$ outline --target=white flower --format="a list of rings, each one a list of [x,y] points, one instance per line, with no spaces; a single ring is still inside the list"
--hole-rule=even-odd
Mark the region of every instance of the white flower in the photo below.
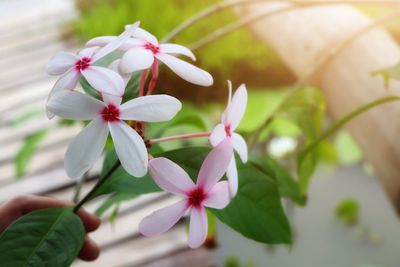
[[[116,152],[124,169],[133,176],[141,177],[147,173],[148,159],[147,149],[141,136],[127,124],[122,120],[131,120],[149,122],[157,122],[170,120],[181,109],[181,105],[180,101],[173,97],[165,95],[156,95],[139,97],[129,101],[121,105],[121,98],[105,94],[103,94],[104,102],[82,93],[74,91],[61,91],[54,94],[47,104],[47,108],[53,113],[63,118],[75,120],[92,120],[71,143],[66,153],[64,163],[67,174],[72,178],[77,178],[84,174],[101,156],[109,131],[113,140]]]
[[[130,73],[150,68],[154,64],[158,64],[158,60],[162,62],[169,67],[172,71],[185,80],[194,84],[205,86],[209,86],[213,84],[213,77],[207,72],[174,56],[175,55],[184,55],[195,61],[196,59],[193,53],[186,47],[176,44],[159,44],[157,38],[148,32],[140,28],[134,32],[133,37],[128,39],[120,46],[120,50],[126,51],[122,58],[120,65],[120,69],[125,73]],[[112,36],[105,36],[95,38],[87,42],[86,46],[93,47],[104,46],[114,41],[118,37]]]
[[[214,146],[218,145],[221,141],[227,138],[231,138],[232,140],[233,147],[239,155],[243,163],[246,163],[248,159],[248,150],[247,145],[242,136],[234,132],[238,126],[245,112],[247,103],[247,92],[246,88],[243,84],[236,90],[235,94],[231,98],[232,86],[229,80],[228,82],[229,86],[229,94],[228,105],[221,118],[221,123],[216,126],[212,132],[209,139],[211,144]],[[227,171],[227,175],[230,187],[230,192],[232,197],[236,195],[238,188],[238,176],[234,154]]]
[[[190,218],[189,237],[188,243],[191,248],[197,248],[206,240],[208,225],[205,207],[217,209],[223,209],[228,205],[230,200],[228,183],[226,181],[218,182],[222,177],[226,171],[232,155],[232,145],[230,140],[226,139],[210,152],[204,161],[200,169],[196,183],[192,181],[187,173],[179,166],[173,162],[165,158],[156,158],[151,160],[149,164],[149,169],[152,176],[159,187],[166,191],[184,198],[176,203],[156,211],[143,219],[139,225],[139,231],[146,236],[153,236],[165,232],[178,222],[181,217],[189,210],[191,214]]]
[[[51,75],[62,75],[56,83],[51,91],[50,96],[56,92],[62,90],[73,90],[77,85],[81,76],[84,76],[88,82],[92,87],[100,92],[118,96],[122,96],[125,88],[123,81],[119,74],[107,68],[94,65],[97,61],[120,47],[138,28],[140,22],[137,22],[126,30],[119,36],[102,48],[96,52],[97,48],[87,48],[80,51],[77,56],[75,53],[61,52],[52,58],[47,65],[47,73]]]

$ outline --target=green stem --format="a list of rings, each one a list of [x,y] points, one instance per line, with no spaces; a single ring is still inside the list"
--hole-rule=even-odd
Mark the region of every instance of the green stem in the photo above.
[[[388,96],[390,97],[385,97],[374,101],[364,105],[348,114],[343,117],[335,123],[316,140],[307,146],[299,155],[299,162],[302,162],[307,155],[312,151],[324,140],[333,134],[343,126],[356,117],[369,110],[380,105],[395,101],[400,101],[400,96]]]
[[[99,181],[85,197],[75,206],[73,211],[76,212],[88,201],[92,198],[92,196],[96,193],[97,189],[101,187],[113,173],[121,164],[119,160],[117,160],[113,165],[109,171],[104,175],[104,177],[99,180]]]

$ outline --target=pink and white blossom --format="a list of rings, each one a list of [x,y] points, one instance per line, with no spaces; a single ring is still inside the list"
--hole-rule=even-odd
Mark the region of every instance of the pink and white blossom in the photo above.
[[[77,178],[83,175],[100,157],[104,148],[109,133],[110,131],[116,152],[123,168],[132,175],[138,177],[142,177],[147,173],[148,161],[148,154],[144,141],[141,136],[123,120],[131,120],[147,122],[157,122],[166,121],[172,119],[181,108],[181,102],[173,97],[165,95],[156,95],[139,97],[121,104],[121,98],[111,95],[103,94],[103,101],[98,100],[88,95],[75,91],[61,91],[54,94],[48,101],[47,106],[49,111],[63,118],[74,120],[92,120],[73,141],[68,148],[65,157],[64,163],[67,174],[72,178]]]
[[[174,204],[156,211],[143,219],[139,226],[139,231],[146,236],[154,236],[165,232],[175,225],[186,212],[190,210],[190,215],[189,238],[188,243],[191,248],[196,248],[203,244],[207,236],[208,228],[207,217],[205,207],[217,209],[222,209],[228,205],[230,201],[229,188],[227,181],[218,182],[223,176],[231,159],[232,151],[232,145],[230,139],[225,139],[209,153],[202,165],[198,175],[196,185],[191,179],[187,173],[179,166],[175,163],[165,158],[156,158],[149,161],[149,169],[150,173],[159,187],[166,191],[182,197],[182,199]]]
[[[47,73],[51,75],[62,75],[56,83],[51,91],[50,96],[56,92],[62,90],[73,90],[77,85],[81,77],[84,76],[90,85],[99,92],[118,96],[122,96],[125,88],[123,80],[119,74],[114,71],[107,68],[95,65],[96,62],[117,49],[138,29],[139,21],[130,27],[112,41],[102,48],[98,49],[93,47],[83,49],[77,54],[66,52],[60,52],[51,59],[47,65]]]
[[[150,33],[140,28],[134,32],[133,37],[128,39],[120,46],[120,50],[125,52],[121,60],[120,69],[125,73],[131,73],[137,71],[144,70],[149,68],[160,61],[170,68],[172,71],[185,80],[194,84],[205,86],[211,86],[213,83],[213,78],[209,73],[199,68],[176,57],[175,55],[183,55],[188,57],[195,61],[196,59],[193,53],[186,47],[176,44],[159,44],[157,38]],[[118,37],[112,36],[103,36],[92,39],[86,43],[87,47],[102,47],[114,41]]]
[[[238,88],[232,98],[232,86],[229,80],[228,82],[229,86],[229,96],[227,108],[226,108],[221,117],[221,122],[213,130],[209,138],[210,143],[214,146],[216,146],[222,141],[228,138],[232,140],[233,148],[239,155],[243,163],[246,163],[248,159],[248,150],[247,145],[242,136],[235,132],[245,112],[247,103],[247,91],[245,85],[243,84]],[[236,195],[238,188],[238,175],[235,158],[233,153],[232,158],[227,170],[227,175],[229,183],[231,195],[232,197]]]

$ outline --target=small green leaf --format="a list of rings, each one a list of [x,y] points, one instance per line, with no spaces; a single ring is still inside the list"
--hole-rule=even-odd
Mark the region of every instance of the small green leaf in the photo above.
[[[70,266],[79,253],[84,241],[85,231],[83,224],[79,217],[73,213],[71,209],[58,208],[40,210],[27,214],[16,221],[6,229],[0,237],[0,266],[8,267],[36,267],[40,266],[53,267],[66,267]]]
[[[246,237],[256,241],[268,244],[291,244],[291,229],[287,218],[283,210],[277,185],[273,179],[255,167],[251,164],[243,165],[239,164],[239,189],[237,195],[225,209],[221,210],[212,209],[212,211],[221,221]]]
[[[359,205],[357,201],[357,200],[350,198],[349,199],[345,199],[340,202],[336,207],[335,209],[335,213],[336,217],[344,223],[351,226],[351,225],[355,225],[358,221],[359,217]]]
[[[85,93],[95,98],[99,99],[99,94],[88,82],[85,78],[85,77],[82,76],[80,79],[80,84]]]
[[[49,130],[48,129],[44,129],[37,132],[27,137],[24,142],[22,146],[17,153],[16,157],[15,158],[15,169],[16,175],[17,177],[21,177],[25,175],[28,165],[34,154],[37,149],[38,146],[47,134]]]

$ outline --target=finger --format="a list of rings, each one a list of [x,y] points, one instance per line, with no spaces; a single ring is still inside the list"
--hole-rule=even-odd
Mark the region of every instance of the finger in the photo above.
[[[100,253],[100,249],[96,243],[89,237],[87,236],[85,239],[83,246],[79,254],[79,258],[85,261],[93,261],[97,259]]]
[[[52,198],[48,197],[30,195],[28,196],[20,196],[10,201],[15,208],[14,210],[18,210],[21,215],[24,215],[33,211],[41,209],[50,208],[55,208],[70,207],[74,205],[73,203]],[[84,225],[87,232],[95,231],[99,226],[101,222],[99,218],[91,214],[83,209],[81,209],[76,213],[81,219]]]
[[[84,224],[86,231],[86,232],[90,232],[94,231],[100,227],[101,221],[98,217],[90,213],[83,209],[79,209],[77,213],[78,216],[80,217]]]

